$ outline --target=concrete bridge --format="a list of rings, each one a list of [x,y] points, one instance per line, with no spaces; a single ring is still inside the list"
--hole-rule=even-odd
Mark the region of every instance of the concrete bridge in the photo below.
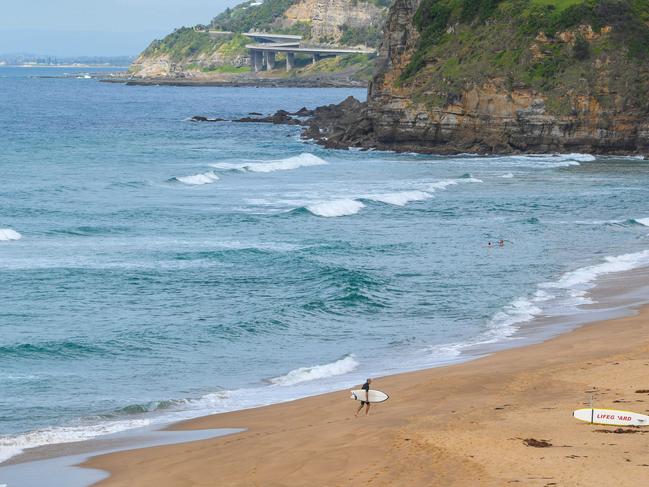
[[[336,48],[300,47],[299,43],[290,42],[259,43],[246,45],[246,48],[250,51],[251,65],[253,72],[259,72],[265,69],[270,70],[274,69],[276,65],[275,57],[277,53],[286,53],[286,70],[289,71],[295,67],[295,54],[305,54],[311,56],[312,63],[315,63],[321,59],[327,57],[333,57],[348,54],[375,54],[374,50],[366,49]]]
[[[243,33],[243,35],[258,43],[262,43],[266,44],[270,43],[293,44],[299,46],[303,36],[298,35],[276,34],[271,34],[259,32],[246,32],[248,33]]]

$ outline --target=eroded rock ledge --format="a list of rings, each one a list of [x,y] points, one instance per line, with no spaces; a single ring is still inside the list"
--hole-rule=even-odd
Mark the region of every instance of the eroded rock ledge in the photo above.
[[[417,110],[404,98],[392,97],[388,100],[361,102],[350,97],[340,104],[317,108],[303,136],[312,139],[325,147],[334,148],[354,147],[394,151],[448,154],[457,153],[543,153],[580,152],[598,154],[626,155],[649,154],[649,120],[643,121],[632,115],[605,116],[594,112],[586,116],[558,117],[547,114],[543,100],[525,92],[501,93],[492,88],[473,90],[443,109],[437,109],[430,112]]]

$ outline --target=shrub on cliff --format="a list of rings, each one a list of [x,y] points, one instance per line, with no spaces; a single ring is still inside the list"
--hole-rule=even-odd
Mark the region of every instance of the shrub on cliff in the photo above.
[[[400,73],[400,84],[413,86],[415,93],[428,93],[426,103],[433,105],[443,104],[449,93],[458,93],[467,87],[479,85],[490,80],[500,80],[511,86],[527,87],[543,91],[551,109],[564,114],[572,109],[565,96],[568,91],[596,94],[603,108],[631,104],[637,109],[646,109],[649,102],[649,0],[422,0],[413,20],[420,37],[408,63]],[[597,88],[604,81],[609,87],[608,94]]]

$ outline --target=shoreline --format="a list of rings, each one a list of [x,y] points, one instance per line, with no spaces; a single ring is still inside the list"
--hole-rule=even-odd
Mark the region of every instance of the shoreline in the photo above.
[[[548,481],[564,485],[589,485],[619,461],[630,465],[617,480],[625,485],[642,485],[648,470],[645,453],[649,440],[643,433],[620,435],[603,445],[610,437],[599,432],[610,428],[580,423],[571,417],[572,410],[585,406],[593,392],[596,406],[647,412],[649,398],[634,391],[648,389],[649,382],[641,380],[649,370],[649,306],[645,305],[630,316],[593,322],[539,343],[503,350],[471,361],[375,379],[376,387],[390,393],[390,401],[374,407],[369,418],[353,418],[354,405],[345,390],[273,405],[198,418],[172,425],[171,430],[242,428],[247,430],[227,438],[174,446],[141,449],[92,458],[82,466],[108,471],[112,476],[96,485],[106,486],[139,485],[203,485],[217,473],[223,485],[302,485],[305,477],[314,485],[342,485],[373,480],[373,485],[430,485],[431,480],[446,485],[502,485],[508,482],[521,482],[525,485],[547,485]],[[531,438],[552,443],[550,448],[531,448],[522,441]],[[611,449],[607,443],[624,444],[624,449]],[[464,471],[461,475],[456,470],[461,465]]]
[[[593,326],[607,326],[621,320],[633,319],[640,307],[649,319],[649,267],[645,266],[625,271],[612,273],[599,279],[597,285],[588,292],[595,302],[582,306],[582,311],[576,315],[543,315],[528,323],[507,339],[481,346],[469,346],[457,357],[420,368],[415,368],[392,372],[387,368],[381,381],[409,382],[416,374],[438,374],[480,362],[509,352],[522,351],[570,336],[576,331]],[[2,481],[2,470],[17,468],[33,477],[39,472],[51,470],[53,466],[66,474],[67,479],[76,471],[84,478],[91,478],[72,466],[83,462],[96,471],[113,471],[93,462],[102,462],[108,446],[122,436],[120,451],[128,451],[135,454],[150,446],[137,440],[139,429],[73,443],[52,444],[30,449],[0,466],[0,481]],[[150,427],[155,431],[190,431],[223,429],[220,420],[243,415],[245,421],[225,425],[226,429],[249,430],[248,414],[257,415],[268,409],[279,408],[293,409],[293,405],[335,397],[345,405],[354,407],[345,389],[315,395],[310,395],[245,409],[180,419]],[[80,486],[92,485],[88,483],[74,483]],[[389,390],[390,395],[394,398],[393,390]],[[649,326],[646,336],[649,341]],[[218,423],[210,423],[212,418]]]
[[[129,86],[163,86],[186,87],[236,87],[275,88],[279,87],[286,88],[367,88],[369,82],[363,81],[331,77],[315,78],[252,78],[208,79],[163,78],[100,78],[99,82],[122,84]]]

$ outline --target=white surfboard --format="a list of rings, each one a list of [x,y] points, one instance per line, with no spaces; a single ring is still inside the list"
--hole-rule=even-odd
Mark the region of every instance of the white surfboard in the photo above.
[[[589,408],[574,410],[573,415],[576,419],[590,423],[605,425],[628,426],[638,426],[649,425],[649,416],[642,414],[633,412],[609,409]]]
[[[351,393],[352,393],[351,398],[352,399],[360,401],[365,401],[368,396],[370,404],[371,403],[378,403],[386,401],[389,397],[388,395],[381,391],[369,389],[368,394],[370,395],[366,396],[366,391],[362,389],[359,390],[352,390]]]

